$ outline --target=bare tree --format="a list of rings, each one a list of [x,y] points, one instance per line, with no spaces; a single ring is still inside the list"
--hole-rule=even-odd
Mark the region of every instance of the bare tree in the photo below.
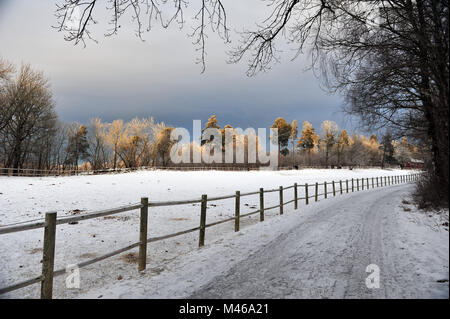
[[[113,169],[116,169],[117,165],[118,150],[118,146],[121,140],[123,133],[124,128],[124,124],[122,120],[114,120],[113,122],[108,124],[107,126],[108,126],[106,134],[106,140],[112,149],[113,153]]]
[[[68,142],[67,147],[68,158],[68,163],[74,166],[77,171],[79,167],[79,160],[83,161],[89,159],[89,143],[87,137],[88,132],[85,126],[75,122],[70,126],[70,130]]]
[[[151,155],[153,152],[153,141],[155,124],[153,118],[145,119],[140,119],[136,118],[125,124],[124,131],[120,139],[117,150],[118,155],[126,167],[131,167],[146,166],[150,165],[153,159]]]
[[[449,80],[449,50],[448,1],[430,0],[371,0],[363,1],[321,0],[311,1],[273,1],[274,10],[269,19],[255,31],[247,31],[231,58],[236,63],[249,54],[249,74],[268,69],[277,59],[275,40],[283,34],[287,34],[289,41],[297,44],[299,54],[304,47],[311,47],[312,66],[321,76],[330,91],[340,91],[346,96],[347,106],[346,110],[361,117],[361,123],[366,129],[391,128],[398,136],[412,134],[426,136],[430,141],[433,158],[433,173],[436,178],[439,195],[448,203],[449,171],[448,167],[449,143],[449,108],[448,104]]]
[[[97,170],[105,167],[108,161],[108,151],[106,145],[106,133],[105,126],[99,118],[95,118],[90,121],[88,128],[87,140],[89,145],[88,150],[89,157],[88,158],[90,164],[93,170]]]
[[[0,134],[7,125],[11,118],[11,110],[10,106],[5,99],[6,99],[5,93],[5,84],[9,81],[12,74],[14,70],[13,66],[8,62],[4,60],[0,59]]]
[[[4,140],[4,144],[6,155],[6,166],[11,167],[16,169],[21,167],[39,143],[42,147],[43,140],[54,134],[56,119],[51,93],[48,80],[44,76],[42,72],[35,71],[28,65],[23,65],[20,70],[17,78],[9,81],[5,86],[2,100],[4,104],[5,109],[10,110],[3,116],[7,115],[6,124],[1,134],[1,139]],[[49,140],[46,141],[48,146]]]
[[[170,153],[171,148],[175,143],[175,141],[171,140],[171,134],[174,129],[173,127],[164,127],[166,128],[162,129],[156,137],[156,142],[154,150],[155,154],[155,156],[160,156],[161,160],[162,160],[163,166],[166,166],[170,159],[169,155]]]
[[[83,1],[79,0],[61,0],[57,5],[56,13],[57,23],[55,28],[65,33],[65,40],[85,44],[87,38],[95,41],[90,28],[97,23],[95,16],[98,11],[105,10],[111,13],[109,24],[110,28],[106,31],[105,35],[110,36],[118,34],[123,18],[127,13],[131,14],[131,19],[135,26],[136,36],[143,40],[143,32],[152,30],[155,21],[163,28],[167,28],[175,22],[181,30],[186,23],[185,12],[188,6],[195,7],[192,17],[195,21],[190,34],[199,56],[197,61],[202,67],[202,73],[205,69],[206,49],[206,42],[208,30],[217,33],[225,42],[229,42],[229,30],[227,24],[227,15],[221,0],[203,0],[190,4],[185,0],[175,0],[171,1],[165,0],[108,0],[106,7],[98,0]]]

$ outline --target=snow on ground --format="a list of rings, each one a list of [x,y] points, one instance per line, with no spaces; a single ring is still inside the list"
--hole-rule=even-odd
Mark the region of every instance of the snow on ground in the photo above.
[[[242,192],[292,185],[295,181],[299,184],[345,179],[405,174],[405,171],[371,169],[357,170],[319,170],[312,169],[293,171],[261,171],[239,172],[213,171],[187,172],[165,171],[145,171],[121,174],[69,177],[0,177],[0,226],[44,217],[44,212],[56,210],[61,217],[80,211],[85,212],[115,207],[139,202],[141,196],[148,196],[151,201],[199,198],[203,193],[213,196],[232,194],[238,189]],[[267,212],[266,222],[258,224],[258,216],[248,217],[241,220],[241,232],[234,234],[232,222],[208,228],[206,236],[207,249],[197,251],[198,234],[194,233],[150,244],[148,250],[147,273],[143,275],[137,272],[137,265],[123,260],[123,254],[81,269],[81,290],[69,290],[64,287],[64,275],[55,279],[54,296],[58,298],[84,296],[91,291],[101,291],[105,286],[136,281],[144,278],[164,278],[175,263],[184,268],[184,260],[195,262],[203,254],[205,261],[209,260],[208,248],[221,256],[227,242],[250,236],[247,241],[250,250],[267,241],[282,230],[282,222],[289,226],[294,220],[291,203],[284,216],[277,216],[278,210]],[[138,241],[139,216],[137,211],[116,215],[112,218],[101,218],[84,221],[74,225],[62,225],[57,227],[55,268],[57,269],[95,257]],[[0,243],[0,288],[39,274],[41,266],[43,229],[2,235]],[[198,204],[182,206],[151,208],[149,212],[149,237],[166,234],[198,226],[200,208]],[[233,216],[234,212],[234,199],[209,203],[207,223]],[[19,297],[34,298],[39,296],[39,285],[34,285],[0,297]],[[259,197],[253,196],[241,198],[242,214],[258,207]],[[337,198],[305,207],[300,203],[300,211],[313,214],[324,203],[333,203]],[[182,295],[184,290],[170,292],[144,295],[149,298],[155,296],[174,297]],[[278,200],[277,193],[266,194],[266,206],[276,205]],[[215,272],[208,273],[209,266],[196,276],[206,282]],[[232,267],[234,257],[234,251],[229,260],[220,267]],[[292,189],[285,192],[285,201],[292,200]],[[429,254],[425,259],[438,258],[437,251]],[[429,234],[425,233],[423,242],[427,242]],[[448,236],[447,232],[447,266],[448,262]],[[341,198],[354,196],[349,193]],[[304,196],[302,187],[299,196]],[[424,267],[421,271],[426,272],[428,268]],[[320,227],[315,231],[320,235]],[[142,297],[137,291],[135,295]]]
[[[408,199],[411,185],[398,185],[385,189],[378,189],[341,196],[300,208],[297,212],[291,208],[284,216],[275,216],[269,220],[246,228],[238,233],[229,233],[202,249],[193,251],[162,266],[158,272],[151,271],[129,280],[116,281],[82,294],[80,298],[448,298],[449,259],[448,234],[448,211],[438,216],[430,216],[402,203]],[[375,263],[380,267],[380,289],[369,289],[365,287],[366,266]],[[405,211],[404,207],[409,207],[412,211]]]

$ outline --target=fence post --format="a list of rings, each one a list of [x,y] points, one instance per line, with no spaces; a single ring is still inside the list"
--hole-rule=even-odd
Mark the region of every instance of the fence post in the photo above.
[[[366,178],[367,188],[368,190],[369,188],[369,178]]]
[[[264,221],[264,189],[262,188],[260,188],[260,220],[261,222]]]
[[[324,181],[324,198],[327,199],[327,183],[328,182]]]
[[[346,180],[346,193],[349,193],[349,189],[348,180]]]
[[[315,200],[317,203],[318,199],[318,182],[316,182],[315,185]]]
[[[48,212],[45,216],[45,222],[44,237],[43,248],[42,271],[41,294],[41,299],[52,299],[53,282],[54,262],[55,246],[56,226],[57,212]]]
[[[203,247],[204,246],[205,236],[206,216],[207,204],[207,195],[202,195],[201,206],[200,224],[199,237],[199,247]]]
[[[342,185],[342,180],[339,181],[340,185],[340,193],[342,196],[343,192]]]
[[[380,178],[376,177],[376,186],[379,187],[379,179]]]
[[[372,188],[374,188],[374,178],[372,176]]]
[[[284,214],[283,213],[283,188],[281,185],[279,188],[279,192],[280,208],[280,215]]]
[[[354,192],[354,180],[352,177],[352,184],[351,189],[352,187],[352,192]]]
[[[305,200],[307,206],[309,203],[308,187],[308,183],[306,183],[305,186]]]
[[[362,190],[364,190],[364,178],[361,179],[362,186]]]
[[[141,204],[143,205],[140,210],[140,234],[139,239],[140,243],[139,245],[138,268],[138,272],[146,269],[147,242],[147,238],[148,216],[148,198],[144,196],[141,200]]]
[[[335,187],[335,181],[333,180],[332,182],[333,196],[336,196]]]
[[[294,183],[294,209],[298,209],[298,187],[297,183]]]
[[[240,228],[240,191],[236,191],[235,206],[235,232],[238,232]]]

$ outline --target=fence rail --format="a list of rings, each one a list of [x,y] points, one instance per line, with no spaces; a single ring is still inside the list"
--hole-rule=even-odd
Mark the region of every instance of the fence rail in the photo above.
[[[298,202],[304,200],[305,205],[309,205],[309,199],[313,198],[317,202],[320,196],[326,199],[331,195],[341,194],[374,188],[415,181],[420,177],[421,173],[414,173],[405,175],[387,176],[356,179],[335,181],[301,185],[296,183],[290,186],[264,190],[260,187],[259,191],[243,193],[237,192],[231,195],[215,197],[209,197],[205,194],[199,199],[151,202],[146,197],[141,199],[140,203],[73,216],[57,218],[57,212],[47,212],[43,220],[13,224],[0,227],[0,235],[40,228],[44,228],[42,271],[41,275],[0,289],[0,294],[2,294],[26,287],[41,282],[41,298],[46,299],[52,298],[53,284],[53,278],[65,274],[67,269],[54,270],[55,236],[57,225],[74,222],[136,210],[140,209],[140,221],[139,242],[134,243],[103,255],[80,263],[76,265],[80,268],[93,264],[132,249],[139,247],[138,270],[142,272],[146,267],[147,244],[199,231],[199,247],[204,246],[206,232],[206,228],[235,220],[235,232],[239,231],[241,218],[260,213],[260,222],[264,221],[264,215],[266,211],[278,208],[281,216],[284,212],[284,206],[294,202],[294,209],[298,209]],[[155,207],[183,205],[201,202],[200,223],[197,227],[157,237],[147,237],[148,214],[148,207]],[[206,220],[207,214],[207,202],[223,200],[235,198],[235,216],[207,224]],[[259,195],[260,209],[243,214],[240,211],[240,197]],[[279,192],[279,204],[265,208],[264,194],[273,192]],[[285,202],[283,199],[284,191],[294,189],[294,199]],[[298,197],[298,187],[303,187],[305,191],[305,197]],[[314,192],[309,194],[309,189],[314,187]],[[319,186],[323,186],[322,193],[319,193]],[[327,187],[331,185],[332,190],[328,191]],[[339,188],[335,189],[338,184]]]
[[[19,168],[8,168],[0,167],[0,176],[11,176],[34,177],[59,176],[95,175],[101,174],[120,173],[124,173],[142,170],[163,170],[186,171],[201,171],[210,170],[233,171],[251,171],[263,169],[269,167],[259,166],[240,166],[236,165],[224,166],[213,166],[205,165],[203,166],[146,166],[127,168],[109,168],[93,170],[79,169],[69,169],[60,167],[56,167],[51,169]],[[283,166],[277,167],[277,170],[308,169],[326,169],[326,166],[316,165],[297,165],[297,169],[293,166]],[[365,168],[381,168],[378,166],[343,166],[342,169]]]

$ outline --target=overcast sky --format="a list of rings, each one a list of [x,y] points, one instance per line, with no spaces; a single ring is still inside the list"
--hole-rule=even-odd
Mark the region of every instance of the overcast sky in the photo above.
[[[0,56],[16,64],[29,63],[36,69],[42,70],[51,81],[58,115],[64,121],[78,121],[86,124],[91,117],[99,117],[106,122],[119,118],[126,120],[136,117],[152,117],[167,124],[191,128],[193,119],[205,120],[214,113],[222,126],[229,124],[235,127],[269,127],[277,116],[281,116],[291,122],[294,118],[300,123],[308,119],[318,131],[323,120],[334,120],[341,127],[351,129],[351,122],[339,111],[343,101],[340,97],[327,95],[319,86],[319,82],[310,71],[303,71],[308,65],[308,57],[304,55],[292,61],[293,50],[283,45],[282,63],[275,65],[271,71],[250,78],[245,75],[246,63],[234,65],[228,64],[226,52],[239,38],[234,31],[253,26],[265,17],[265,2],[257,0],[235,1],[229,0],[225,2],[232,31],[231,36],[232,44],[227,46],[210,31],[207,45],[207,70],[201,75],[201,67],[195,63],[197,53],[189,37],[191,16],[186,16],[188,24],[181,32],[175,25],[167,30],[155,29],[144,35],[144,43],[133,34],[134,28],[126,16],[118,36],[104,38],[107,16],[103,15],[103,5],[98,8],[100,24],[95,29],[94,36],[99,43],[87,42],[87,48],[64,41],[63,35],[51,27],[57,23],[54,14],[56,0],[0,0]]]

